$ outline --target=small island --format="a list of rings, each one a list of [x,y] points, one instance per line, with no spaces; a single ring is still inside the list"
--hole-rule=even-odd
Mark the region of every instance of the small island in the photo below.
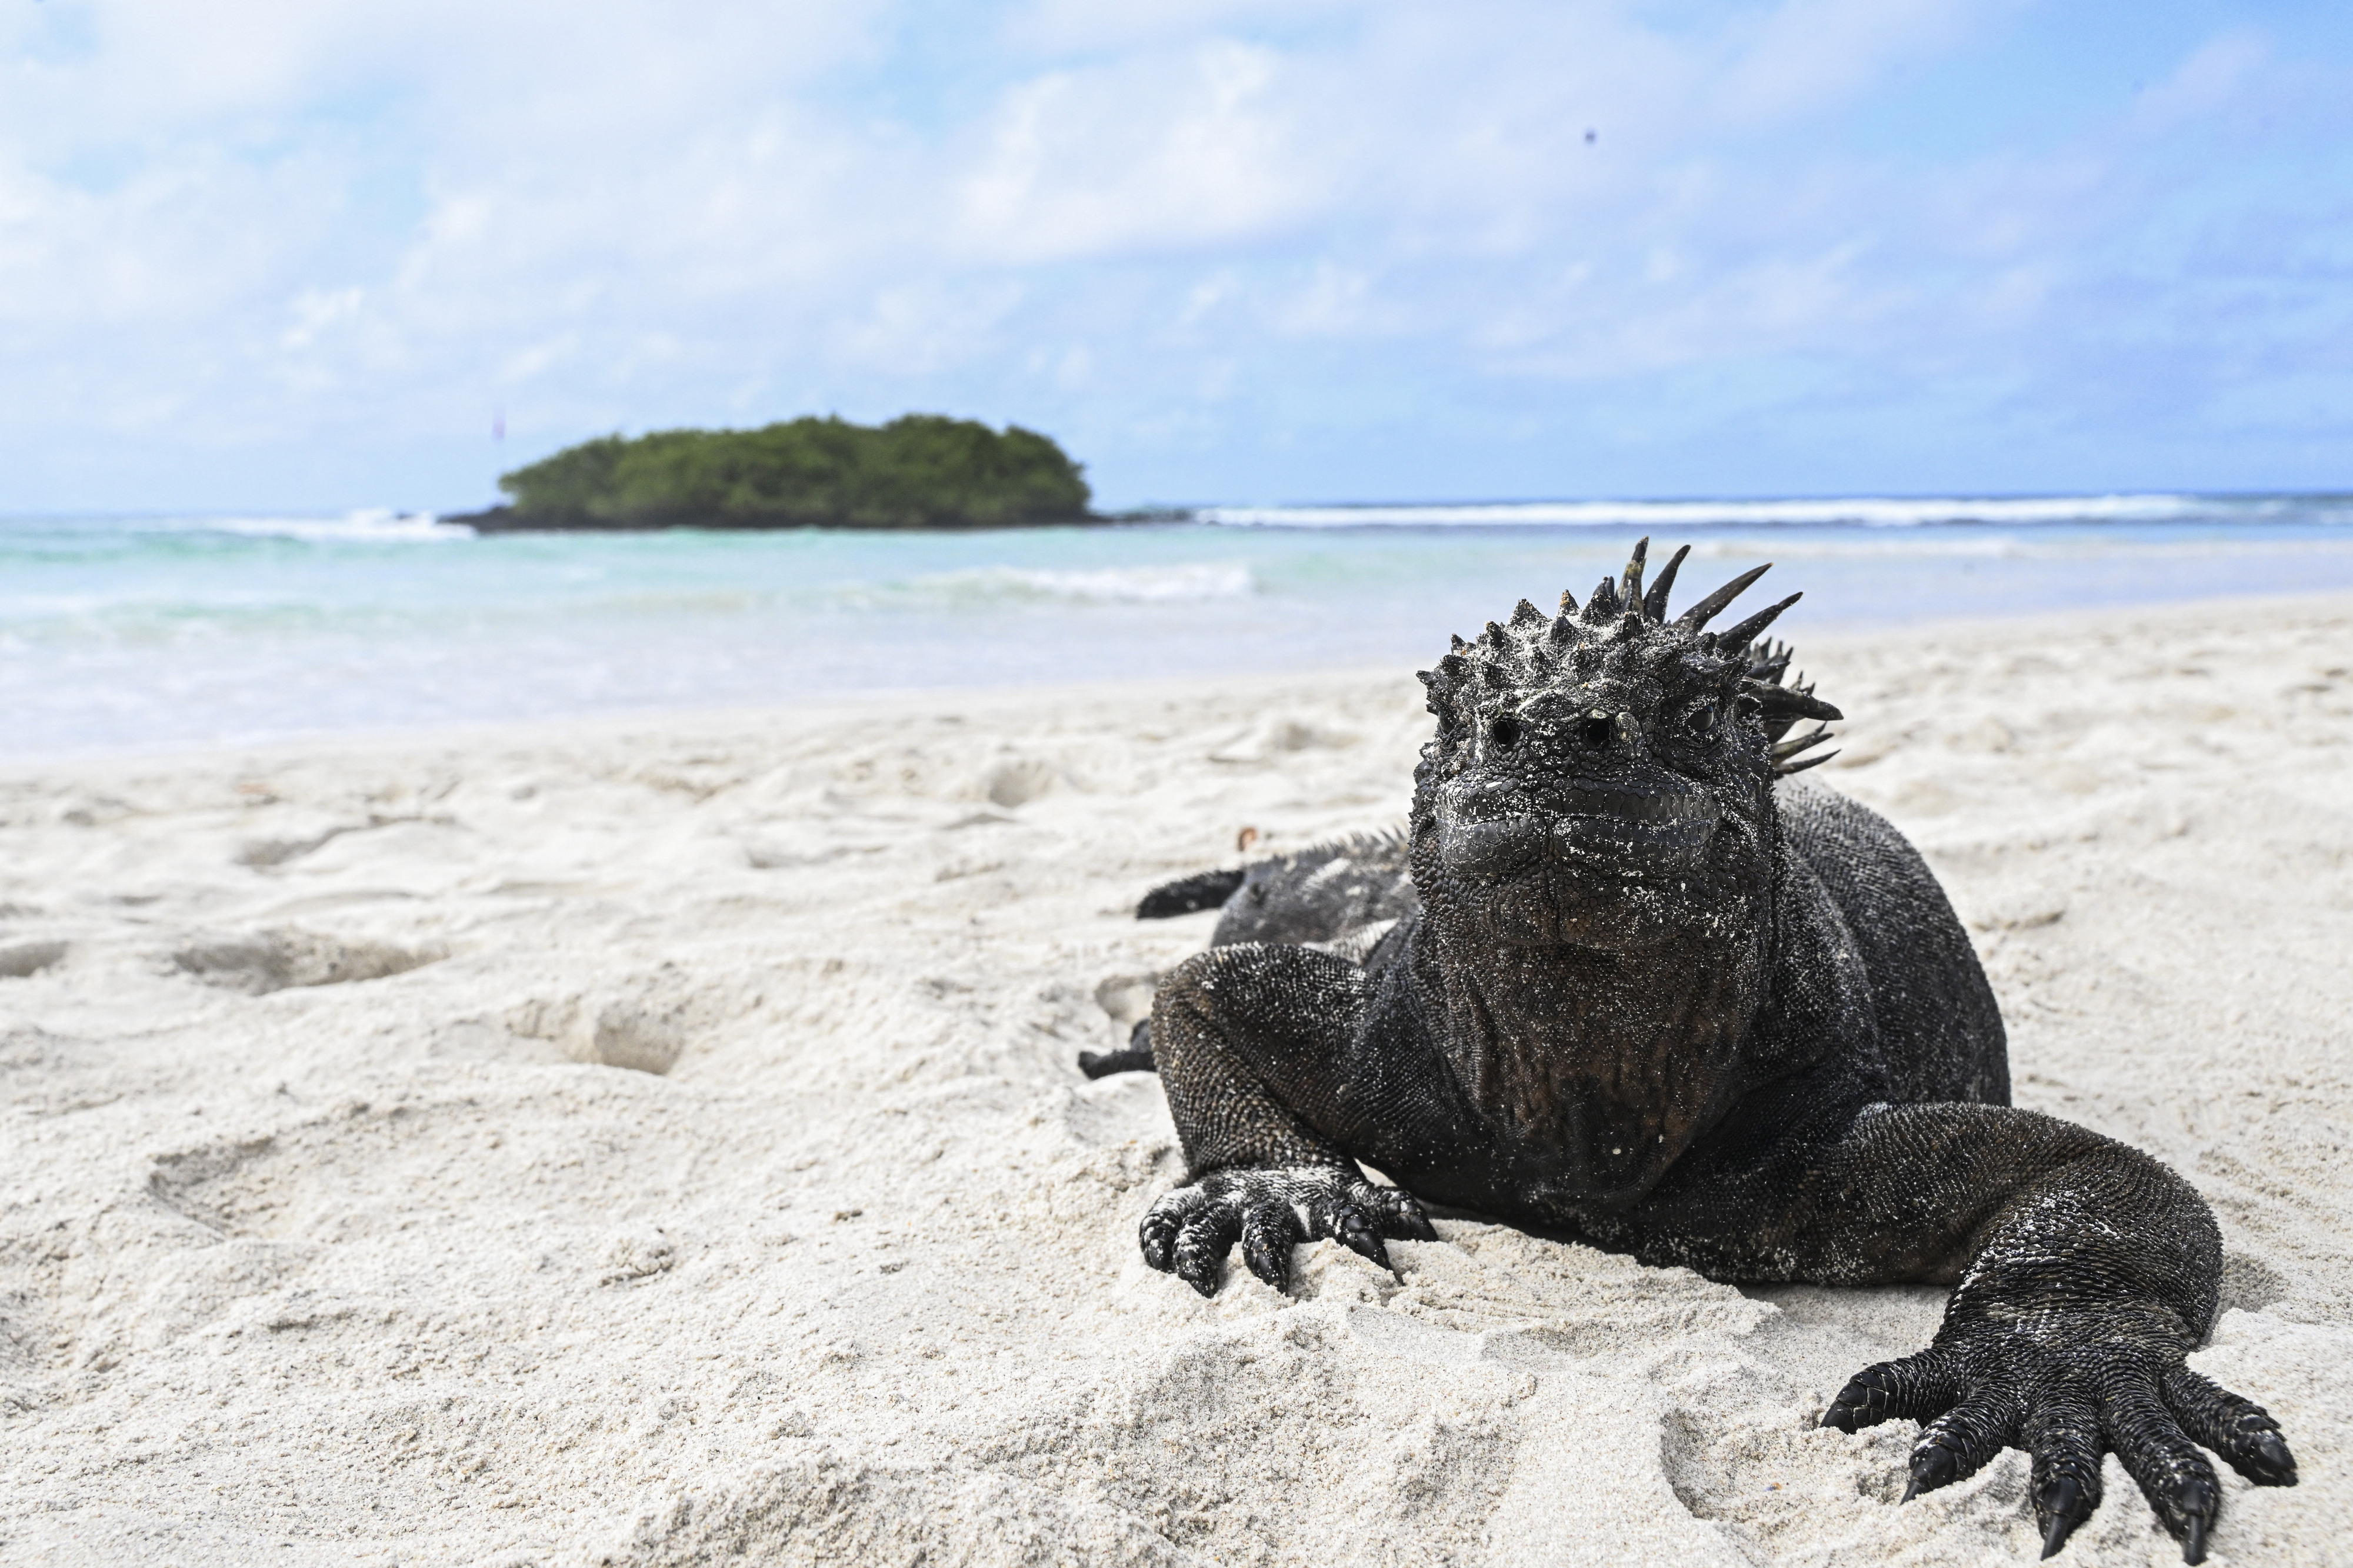
[[[872,529],[985,528],[1097,521],[1082,471],[1051,438],[1013,425],[999,432],[977,421],[913,413],[875,427],[833,417],[800,417],[750,430],[681,429],[588,440],[501,477],[499,486],[512,500],[485,511],[445,518],[485,532],[550,530],[765,529],[822,527]]]

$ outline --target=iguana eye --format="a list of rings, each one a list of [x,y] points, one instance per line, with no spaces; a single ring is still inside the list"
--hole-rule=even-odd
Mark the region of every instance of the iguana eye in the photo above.
[[[1499,749],[1509,749],[1516,743],[1521,732],[1520,721],[1511,714],[1501,714],[1493,719],[1488,725],[1487,733],[1489,741]]]
[[[1713,732],[1716,722],[1717,711],[1715,704],[1710,702],[1695,710],[1687,716],[1685,722],[1687,730],[1695,736],[1705,736]]]

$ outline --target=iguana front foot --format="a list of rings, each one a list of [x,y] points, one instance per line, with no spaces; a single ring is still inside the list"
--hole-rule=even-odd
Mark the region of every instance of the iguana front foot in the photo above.
[[[1333,1237],[1386,1269],[1390,1268],[1385,1239],[1437,1240],[1437,1234],[1417,1202],[1400,1189],[1377,1187],[1351,1168],[1304,1166],[1271,1169],[1228,1169],[1169,1192],[1155,1202],[1140,1222],[1139,1237],[1145,1260],[1155,1269],[1175,1273],[1204,1296],[1214,1296],[1222,1282],[1226,1256],[1238,1239],[1250,1271],[1279,1292],[1287,1289],[1292,1247],[1304,1241]]]
[[[2212,1450],[2255,1485],[2295,1485],[2295,1463],[2274,1420],[2259,1405],[2220,1387],[2183,1364],[2179,1348],[2109,1325],[2104,1333],[2087,1312],[2054,1334],[2048,1322],[2034,1335],[1983,1321],[1914,1356],[1865,1368],[1846,1384],[1823,1415],[1822,1425],[1851,1433],[1893,1417],[1924,1424],[1911,1454],[1905,1501],[1971,1475],[2006,1447],[2021,1447],[2031,1455],[2031,1493],[2044,1538],[2043,1558],[2053,1556],[2102,1500],[2101,1465],[2103,1453],[2114,1450],[2191,1564],[2202,1563],[2222,1491],[2199,1444]]]

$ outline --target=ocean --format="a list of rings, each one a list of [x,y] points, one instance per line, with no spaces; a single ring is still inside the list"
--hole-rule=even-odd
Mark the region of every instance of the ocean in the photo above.
[[[861,691],[1385,667],[1419,668],[1525,595],[1549,609],[1566,586],[1582,598],[1647,533],[1654,563],[1689,543],[1679,603],[1756,563],[1778,563],[1744,603],[1806,593],[1776,629],[1801,644],[1808,630],[2353,587],[2353,495],[2073,497],[1203,508],[1186,520],[1111,527],[902,534],[828,531],[478,536],[424,516],[0,519],[0,700],[10,755],[24,757],[266,742],[308,735],[648,710],[833,703]]]

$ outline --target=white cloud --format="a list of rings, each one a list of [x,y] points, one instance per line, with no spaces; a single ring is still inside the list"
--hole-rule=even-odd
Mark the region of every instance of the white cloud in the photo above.
[[[289,313],[292,321],[280,338],[281,345],[290,349],[306,348],[316,342],[323,331],[357,315],[365,298],[364,289],[353,287],[331,290],[312,289],[301,290],[290,303]]]
[[[2132,129],[2143,134],[2166,130],[2212,112],[2230,104],[2272,52],[2266,39],[2255,33],[2233,32],[2212,39],[2191,54],[2167,78],[2142,96]]]
[[[1878,84],[1892,67],[1936,57],[1964,38],[1994,10],[2016,9],[2017,0],[1989,6],[1974,0],[1790,0],[1761,10],[1753,21],[1727,28],[1720,78],[1707,96],[1717,115],[1733,125],[1820,112]]]
[[[997,331],[1023,298],[1021,284],[1002,280],[986,284],[957,286],[931,282],[884,289],[874,296],[860,318],[842,323],[836,340],[841,353],[849,359],[895,377],[923,377],[955,366],[987,351]]]
[[[1170,248],[1200,249],[1304,221],[1330,199],[1311,140],[1302,134],[1275,51],[1214,38],[1173,56],[1153,56],[1083,71],[1059,70],[1015,86],[991,119],[978,166],[962,182],[959,238],[976,258],[1001,262],[1058,260]]]

